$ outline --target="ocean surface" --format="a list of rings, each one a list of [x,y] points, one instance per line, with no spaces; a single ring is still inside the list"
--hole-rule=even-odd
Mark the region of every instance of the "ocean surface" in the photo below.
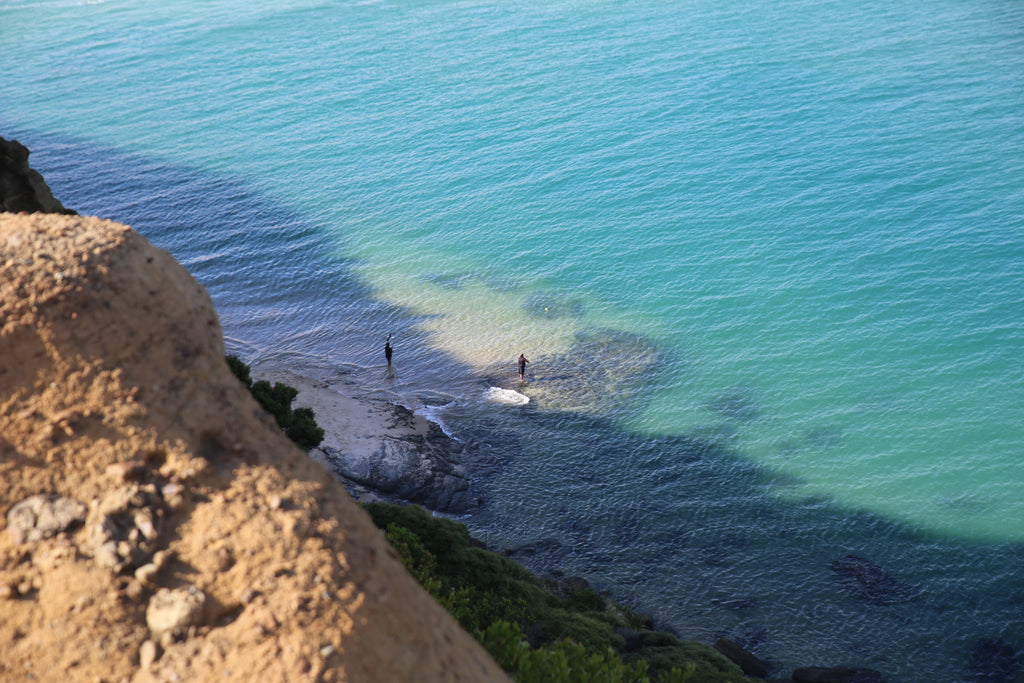
[[[1020,664],[1006,656],[979,679],[977,651],[1024,650],[1024,4],[1017,0],[682,2],[403,1],[339,2],[207,0],[167,3],[0,0],[0,136],[22,140],[57,196],[70,208],[126,222],[184,263],[215,299],[231,353],[323,377],[347,374],[371,391],[425,411],[457,437],[495,449],[506,465],[485,481],[485,505],[463,520],[477,535],[539,571],[581,575],[687,639],[732,638],[785,672],[808,664],[867,666],[897,681],[1020,680]],[[886,600],[864,601],[845,589],[830,564],[848,555],[866,558],[895,578],[898,592]],[[382,346],[391,333],[398,377],[385,376]],[[517,382],[515,358],[530,358],[525,385]]]

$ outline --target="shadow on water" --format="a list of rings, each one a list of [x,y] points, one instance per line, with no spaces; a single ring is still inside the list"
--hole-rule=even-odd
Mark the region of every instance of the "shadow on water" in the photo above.
[[[727,636],[774,663],[778,672],[797,665],[834,664],[866,666],[885,672],[893,680],[1015,680],[984,677],[984,654],[995,651],[993,671],[1008,669],[1007,643],[1018,653],[1024,646],[1024,625],[1018,616],[1024,581],[1019,569],[1024,547],[984,545],[924,535],[917,529],[868,512],[843,509],[824,497],[784,498],[777,493],[794,482],[740,456],[726,444],[703,433],[651,438],[623,431],[612,419],[531,408],[518,411],[519,454],[495,481],[495,507],[473,522],[494,544],[538,573],[584,576],[596,587],[626,598],[636,609],[657,614],[660,628],[706,642]],[[995,638],[1001,648],[984,647]]]
[[[271,352],[283,361],[329,365],[332,359],[367,365],[379,363],[385,335],[393,333],[404,342],[403,353],[422,347],[414,330],[416,319],[400,309],[372,299],[368,290],[352,273],[353,263],[334,255],[341,251],[315,222],[275,202],[244,179],[206,173],[159,159],[66,137],[7,128],[4,135],[20,139],[31,151],[31,162],[65,205],[85,215],[94,215],[128,224],[157,246],[169,250],[210,293],[224,328],[229,351],[250,359]],[[352,358],[341,355],[364,347],[366,353]],[[320,358],[310,358],[307,349],[316,349]]]
[[[467,522],[473,530],[540,573],[556,571],[579,575],[659,616],[661,626],[704,641],[727,635],[776,663],[777,669],[809,664],[867,665],[882,670],[896,680],[1011,680],[1019,674],[1017,654],[1024,646],[1024,546],[979,545],[931,536],[868,513],[844,510],[821,498],[787,499],[777,493],[789,483],[734,453],[730,428],[710,428],[691,434],[652,439],[622,430],[612,418],[536,407],[536,402],[522,409],[460,414],[462,435],[514,454],[493,478],[492,505]],[[381,365],[383,337],[389,332],[405,342],[406,363],[448,364],[458,373],[459,363],[428,348],[415,329],[417,319],[399,307],[373,299],[322,226],[276,203],[249,183],[70,138],[7,127],[5,137],[17,137],[32,150],[32,163],[67,207],[129,224],[158,246],[169,250],[210,291],[228,338],[228,350],[249,359],[270,353],[280,361],[327,370],[345,363]],[[729,423],[762,417],[745,392],[735,390],[712,398],[708,404]],[[540,299],[530,303],[540,316],[578,316],[577,302]],[[592,369],[554,358],[572,372],[535,391],[557,394]],[[607,353],[609,340],[580,339],[587,353]],[[658,349],[641,348],[651,365],[662,362]],[[838,435],[826,429],[812,438],[826,445]],[[826,661],[809,661],[808,652]]]

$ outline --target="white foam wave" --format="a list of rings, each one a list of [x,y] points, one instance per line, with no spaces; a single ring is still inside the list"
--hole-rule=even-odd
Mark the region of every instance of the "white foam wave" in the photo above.
[[[531,400],[525,395],[513,390],[496,387],[489,387],[484,393],[484,399],[492,402],[510,405],[525,405]]]
[[[445,408],[449,407],[451,404],[437,406],[433,405],[422,406],[412,412],[423,417],[429,421],[437,424],[445,435],[457,441],[461,441],[450,431],[448,426],[441,418],[441,414]]]

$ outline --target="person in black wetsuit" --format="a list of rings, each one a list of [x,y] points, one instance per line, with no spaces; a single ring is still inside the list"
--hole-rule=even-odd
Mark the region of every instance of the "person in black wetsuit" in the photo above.
[[[521,382],[526,380],[524,379],[526,364],[529,362],[522,353],[518,359],[518,372]]]
[[[389,335],[386,341],[384,349],[385,356],[387,363],[388,368],[390,369],[392,365],[393,346],[391,348],[390,341],[391,335]]]

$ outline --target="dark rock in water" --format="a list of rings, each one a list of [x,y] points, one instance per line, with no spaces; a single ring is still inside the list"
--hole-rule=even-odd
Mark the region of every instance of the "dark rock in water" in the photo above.
[[[886,679],[880,672],[865,668],[837,667],[804,667],[793,670],[792,679],[795,683],[885,683]]]
[[[719,638],[714,644],[714,648],[730,660],[740,667],[745,675],[763,679],[767,674],[767,668],[756,656],[745,649],[738,644],[726,638]]]
[[[733,629],[728,637],[742,647],[751,650],[761,647],[768,641],[768,635],[766,629],[762,626],[751,624],[746,624]]]
[[[742,391],[730,391],[718,394],[707,401],[704,406],[709,410],[729,419],[741,422],[747,422],[752,421],[758,417],[759,411],[754,401]]]
[[[578,318],[584,314],[585,308],[582,302],[574,298],[550,294],[537,294],[528,298],[524,305],[526,312],[535,317],[554,319],[559,318]]]
[[[1000,640],[986,638],[978,641],[973,649],[970,660],[970,681],[1009,683],[1020,680],[1020,674],[1022,670],[1022,662],[1019,653],[1011,646]]]
[[[882,605],[892,604],[900,599],[899,592],[895,578],[873,563],[865,559],[853,555],[849,555],[831,562],[831,568],[837,575],[844,588],[854,597],[867,603]]]
[[[721,546],[716,544],[707,544],[700,547],[700,552],[706,565],[710,567],[727,567],[731,565],[729,561],[729,554],[727,550]]]

